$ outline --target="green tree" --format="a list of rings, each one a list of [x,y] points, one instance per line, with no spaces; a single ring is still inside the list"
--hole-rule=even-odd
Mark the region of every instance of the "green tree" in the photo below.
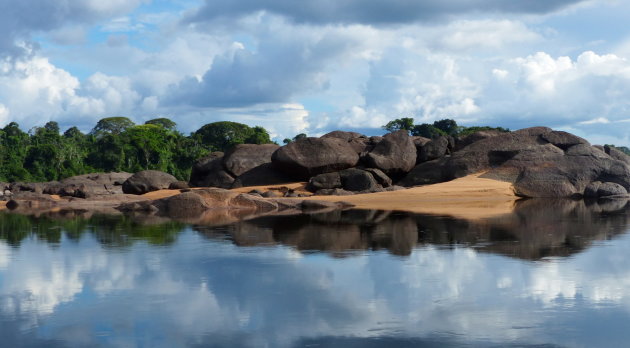
[[[155,118],[157,119],[152,119],[145,122],[146,125],[157,125],[162,127],[168,130],[175,131],[176,129],[176,123],[173,121],[167,118]]]
[[[456,121],[452,119],[441,119],[443,120],[435,121],[433,124],[434,127],[441,130],[442,131],[447,135],[455,136],[458,132],[458,127]]]
[[[414,126],[411,132],[411,135],[416,136],[420,136],[428,138],[433,139],[446,134],[444,131],[432,125],[425,123]]]
[[[389,132],[392,132],[400,130],[403,130],[412,131],[414,124],[413,125],[414,119],[412,118],[403,118],[399,119],[396,119],[389,122],[385,125],[381,127]]]
[[[214,151],[225,151],[237,144],[250,143],[271,143],[267,131],[260,127],[252,128],[244,124],[228,121],[209,123],[205,125],[191,135],[208,149]]]
[[[117,116],[119,117],[112,117],[104,118],[98,121],[96,125],[89,134],[99,137],[105,134],[119,135],[128,128],[136,124],[126,117]]]

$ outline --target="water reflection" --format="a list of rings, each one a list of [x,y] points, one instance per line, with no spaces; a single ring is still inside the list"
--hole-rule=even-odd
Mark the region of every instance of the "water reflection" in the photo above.
[[[513,214],[478,220],[466,220],[440,216],[381,211],[353,210],[320,214],[285,216],[269,216],[241,222],[217,229],[211,226],[194,226],[195,230],[210,238],[224,238],[226,231],[237,246],[255,246],[281,244],[292,246],[301,251],[324,251],[336,256],[347,256],[349,251],[374,250],[388,249],[394,255],[408,256],[419,245],[439,245],[445,247],[463,245],[478,248],[483,251],[497,253],[529,260],[535,260],[552,256],[567,256],[585,249],[594,241],[607,239],[625,232],[630,221],[626,200],[595,201],[591,202],[567,200],[531,200],[517,201]]]
[[[514,214],[477,222],[398,213],[355,211],[288,217],[263,217],[226,226],[186,226],[164,221],[141,225],[137,217],[115,217],[69,215],[28,217],[5,215],[0,216],[0,345],[53,347],[57,346],[168,347],[192,346],[261,347],[324,346],[459,346],[465,343],[475,346],[624,346],[630,335],[624,325],[630,320],[630,236],[626,234],[629,216],[625,203],[599,204],[578,202],[520,201]]]

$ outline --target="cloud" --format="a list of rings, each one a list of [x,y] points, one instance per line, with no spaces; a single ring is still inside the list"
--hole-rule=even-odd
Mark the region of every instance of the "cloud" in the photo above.
[[[490,1],[477,0],[469,1],[459,1],[425,0],[421,1],[409,0],[390,1],[386,0],[349,0],[345,1],[327,0],[284,1],[274,0],[250,0],[230,1],[206,0],[204,6],[189,19],[194,22],[211,20],[223,17],[238,17],[258,12],[268,12],[287,17],[298,23],[308,23],[321,24],[332,23],[377,25],[382,24],[403,24],[424,21],[429,21],[447,16],[485,12],[494,13],[547,13],[574,4],[582,2],[582,0],[519,1],[494,0]]]
[[[23,0],[19,1],[5,0],[0,0],[0,40],[0,55],[9,56],[22,55],[29,52],[19,42],[29,42],[33,33],[50,31],[63,28],[71,24],[88,24],[130,11],[148,0],[115,0],[111,1],[87,0],[46,1],[32,0]],[[57,35],[68,36],[61,33],[57,33]]]
[[[328,88],[328,72],[330,66],[343,63],[346,58],[361,50],[362,36],[353,28],[329,28],[287,27],[283,20],[273,19],[274,23],[261,27],[257,37],[257,44],[255,48],[248,48],[236,41],[229,51],[215,57],[209,70],[201,77],[189,77],[172,87],[167,103],[178,104],[182,103],[200,107],[240,107],[265,103],[282,103],[291,102],[293,96]]]

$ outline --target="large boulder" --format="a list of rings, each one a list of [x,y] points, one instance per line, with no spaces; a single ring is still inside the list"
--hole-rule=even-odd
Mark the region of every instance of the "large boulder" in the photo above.
[[[193,165],[189,182],[190,187],[208,187],[229,188],[233,185],[235,178],[225,170],[223,163],[224,152],[214,152],[200,159]]]
[[[114,172],[112,173],[94,173],[70,177],[57,182],[52,182],[46,183],[43,192],[47,194],[83,198],[91,197],[97,195],[106,195],[119,194],[123,193],[122,188],[122,184],[134,174],[123,172]]]
[[[278,149],[272,156],[272,162],[275,167],[296,179],[305,181],[313,176],[324,173],[337,171],[353,167],[359,162],[359,155],[348,142],[342,139],[333,137],[323,138],[315,138],[309,137],[292,142]]]
[[[292,177],[276,168],[270,163],[265,163],[247,171],[235,179],[230,187],[235,188],[253,186],[274,185],[288,183],[294,181]]]
[[[437,138],[432,140],[431,140],[420,147],[417,147],[418,152],[417,155],[417,163],[420,163],[436,159],[443,157],[449,153],[449,138],[445,136],[441,136]]]
[[[315,192],[322,189],[333,189],[342,187],[341,177],[339,172],[333,172],[331,173],[326,173],[320,174],[311,178],[307,186],[307,189],[312,192]]]
[[[265,163],[271,163],[271,155],[280,147],[275,144],[240,144],[235,146],[224,154],[223,161],[224,167],[232,176],[237,177]]]
[[[342,139],[348,142],[349,145],[359,154],[369,151],[373,148],[373,144],[368,137],[359,133],[354,132],[338,131],[333,131],[322,136],[322,138],[335,138]]]
[[[145,170],[134,174],[125,181],[122,186],[123,192],[129,194],[144,194],[152,191],[156,191],[162,189],[168,189],[171,183],[178,181],[174,176],[160,171],[152,170]]]
[[[630,165],[630,156],[627,155],[623,152],[609,145],[605,145],[604,148],[605,153],[607,154],[614,159],[622,161],[627,164]]]
[[[415,167],[399,184],[406,186],[429,184],[446,181],[483,171],[487,177],[513,182],[516,194],[527,197],[567,197],[587,194],[595,194],[592,187],[587,190],[587,186],[595,181],[608,182],[618,184],[626,190],[630,189],[630,167],[623,161],[615,159],[597,147],[589,145],[586,140],[568,133],[555,131],[545,127],[534,127],[513,132],[496,135],[472,142],[460,150],[454,152],[451,156],[423,163]],[[621,192],[611,187],[612,192]]]
[[[356,192],[359,191],[371,192],[377,189],[378,185],[374,177],[370,172],[356,168],[351,168],[339,172],[343,190]]]
[[[407,173],[415,166],[417,154],[415,145],[412,139],[408,134],[406,130],[400,130],[388,134],[384,136],[382,141],[375,145],[374,149],[365,157],[366,165],[369,167],[377,168],[381,170],[391,177],[399,177]]]

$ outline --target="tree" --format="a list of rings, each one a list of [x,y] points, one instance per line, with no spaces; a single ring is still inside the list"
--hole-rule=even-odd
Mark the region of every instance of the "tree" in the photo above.
[[[145,125],[157,125],[169,130],[173,131],[176,130],[176,123],[173,121],[167,118],[155,118],[157,119],[152,119],[145,122]]]
[[[403,129],[408,131],[412,130],[414,126],[413,121],[414,123],[414,118],[403,118],[399,119],[396,119],[389,122],[385,125],[381,127],[389,132],[392,132],[397,131]]]
[[[434,127],[441,130],[442,131],[447,135],[455,136],[458,132],[458,127],[456,121],[452,119],[441,119],[443,120],[435,121],[433,124]]]
[[[421,136],[427,138],[433,139],[446,134],[444,131],[432,125],[425,123],[414,126],[411,132],[411,135],[416,136]]]
[[[267,143],[271,143],[269,135],[265,129],[261,127],[257,127],[251,128],[244,124],[228,121],[209,123],[205,125],[191,135],[211,151],[225,151],[237,144],[250,143],[260,144]]]
[[[119,135],[128,128],[133,126],[136,124],[126,117],[122,117],[110,117],[99,120],[95,127],[94,127],[90,133],[91,134],[99,137],[105,134],[110,134]]]

